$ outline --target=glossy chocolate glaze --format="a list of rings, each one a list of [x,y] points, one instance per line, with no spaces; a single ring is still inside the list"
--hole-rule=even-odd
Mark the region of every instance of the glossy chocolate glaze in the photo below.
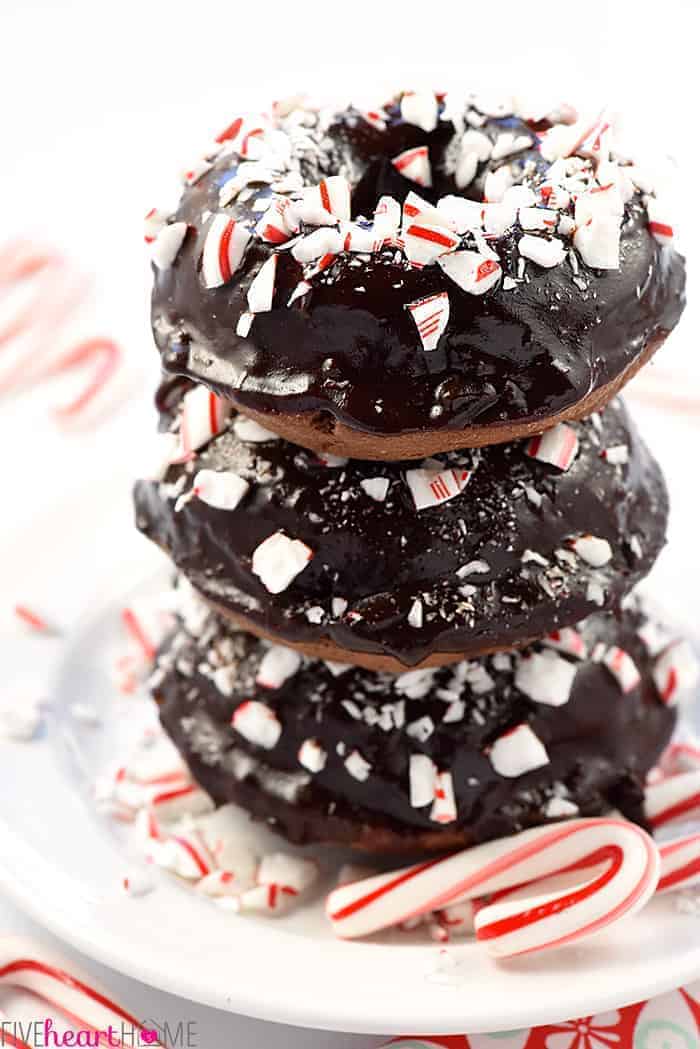
[[[344,466],[327,467],[312,454],[280,439],[254,444],[236,437],[235,420],[188,464],[171,467],[164,483],[139,482],[135,493],[137,526],[164,550],[201,593],[225,608],[246,616],[253,627],[289,643],[308,644],[326,638],[346,652],[332,657],[352,662],[357,653],[388,654],[410,667],[434,652],[474,654],[520,643],[581,619],[601,607],[613,607],[649,570],[665,540],[668,498],[660,472],[623,408],[618,401],[599,416],[574,425],[581,446],[567,473],[526,455],[524,441],[438,457],[448,466],[464,466],[474,472],[462,493],[439,506],[416,511],[404,472],[421,464],[348,461]],[[315,553],[308,565],[281,594],[270,594],[250,569],[255,547],[278,530],[307,544]],[[199,469],[232,470],[250,482],[250,489],[235,511],[218,510],[194,498],[175,512],[175,497],[191,488],[191,476]],[[572,555],[566,541],[585,532],[608,540],[613,551],[610,562],[599,569]],[[361,481],[378,477],[390,482],[385,502],[376,502],[361,488]],[[616,466],[600,457],[603,450],[620,444],[628,448],[629,462]],[[406,617],[416,598],[423,604],[423,627],[412,627]],[[344,613],[334,612],[332,601],[341,597],[348,603]],[[471,568],[458,576],[458,570],[477,560],[487,564]]]
[[[685,266],[682,257],[672,248],[660,246],[648,232],[646,211],[638,194],[625,206],[619,270],[593,270],[580,261],[578,277],[567,262],[547,270],[529,262],[525,280],[507,289],[501,284],[483,296],[462,291],[436,264],[414,270],[390,247],[368,257],[341,253],[333,265],[311,281],[311,290],[288,308],[286,303],[302,277],[302,268],[287,251],[280,252],[273,309],[257,315],[247,338],[234,334],[249,286],[272,249],[258,240],[251,241],[242,265],[231,282],[215,290],[203,287],[200,271],[203,242],[221,185],[237,170],[237,157],[227,155],[185,192],[174,217],[192,227],[173,267],[155,272],[152,312],[154,334],[166,370],[191,376],[227,396],[241,408],[290,417],[302,413],[316,432],[332,428],[334,418],[357,431],[383,436],[523,423],[552,417],[613,380],[676,325],[684,305]],[[412,188],[432,202],[450,192],[481,199],[487,164],[464,193],[456,188],[448,163],[455,128],[443,118],[431,134],[403,122],[396,105],[389,106],[387,129],[377,130],[352,108],[306,129],[306,144],[292,157],[307,186],[334,172],[346,175],[353,186],[353,215],[370,216],[379,197],[388,193],[401,202]],[[450,321],[436,351],[424,353],[406,304],[439,291],[449,292]],[[435,178],[432,190],[418,187],[394,170],[389,159],[410,146],[428,144]],[[542,176],[542,158],[534,148],[515,155],[512,164],[515,180],[536,187]],[[496,247],[506,274],[517,275],[519,228],[515,226],[490,246]],[[260,184],[250,198],[225,207],[226,213],[252,226],[261,216],[253,207],[271,191]],[[504,130],[535,137],[531,128],[516,118],[488,119],[481,130],[493,138]]]
[[[580,815],[595,816],[614,808],[640,823],[643,779],[672,734],[676,714],[659,700],[651,677],[652,659],[636,632],[646,618],[634,601],[619,616],[599,612],[579,627],[589,655],[583,662],[564,656],[578,667],[569,701],[559,708],[533,702],[514,687],[517,654],[487,657],[466,668],[464,664],[397,677],[349,668],[339,675],[320,662],[306,662],[278,689],[263,688],[254,681],[267,644],[236,630],[212,614],[178,630],[162,647],[153,684],[163,723],[200,783],[220,805],[234,800],[296,842],[340,842],[380,851],[445,847],[461,841],[468,844],[513,833],[558,816],[576,815],[576,809],[560,807],[561,798],[576,806]],[[458,812],[457,820],[441,826],[430,819],[430,807],[412,808],[409,793],[409,757],[418,753],[428,754],[440,770],[452,772]],[[527,721],[548,752],[549,765],[508,780],[495,771],[486,753],[490,744],[510,727]],[[234,711],[248,699],[264,703],[282,723],[282,733],[272,750],[251,744],[230,725]],[[640,670],[641,682],[625,695],[606,666],[590,658],[596,644],[623,647]],[[300,765],[297,751],[304,740],[317,739],[327,754],[325,768],[312,774]],[[365,782],[354,778],[343,764],[346,756],[356,748],[372,767]],[[427,740],[412,736],[410,726],[428,716],[435,728]],[[457,698],[465,702],[462,718],[449,724],[443,721],[450,702]],[[466,683],[464,674],[486,671],[492,685],[477,684]],[[227,695],[221,692],[211,675],[223,672]]]

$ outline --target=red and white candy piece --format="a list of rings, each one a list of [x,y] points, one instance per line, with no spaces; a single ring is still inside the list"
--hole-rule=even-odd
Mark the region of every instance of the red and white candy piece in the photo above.
[[[181,785],[175,784],[168,788],[159,790],[150,798],[149,807],[157,819],[168,821],[178,819],[184,816],[198,816],[212,811],[214,807],[212,800],[204,790],[194,783],[188,783]]]
[[[230,281],[241,263],[250,238],[250,232],[242,223],[231,218],[225,214],[215,214],[211,222],[205,239],[202,257],[202,276],[204,284],[207,288],[214,288],[224,285]]]
[[[249,742],[264,749],[270,750],[275,747],[282,733],[282,726],[274,710],[262,702],[251,700],[243,703],[234,712],[231,723],[234,729]]]
[[[655,684],[660,697],[664,703],[673,706],[697,684],[700,673],[698,662],[688,642],[681,639],[673,642],[657,657],[652,671]]]
[[[166,224],[169,217],[167,213],[155,208],[151,208],[144,217],[144,239],[147,244],[153,243],[159,233]]]
[[[241,912],[252,911],[275,915],[286,913],[313,885],[319,878],[319,868],[315,862],[285,853],[270,853],[262,858],[257,874],[257,885],[241,894],[238,901]]]
[[[436,128],[438,120],[438,103],[434,92],[426,91],[415,92],[411,91],[403,93],[400,104],[401,117],[405,122],[419,127],[426,132],[431,132]]]
[[[306,567],[313,557],[313,551],[300,540],[290,538],[280,531],[271,535],[256,548],[252,556],[252,573],[258,577],[269,592],[275,594],[283,592]]]
[[[163,226],[153,240],[152,245],[151,258],[155,266],[161,270],[166,269],[172,266],[181,248],[188,230],[188,225],[184,222],[175,222]]]
[[[269,647],[260,663],[256,677],[256,684],[262,687],[274,690],[279,688],[297,673],[302,664],[302,657],[298,652],[285,646],[274,644]]]
[[[663,246],[671,246],[674,238],[674,230],[672,225],[669,220],[665,209],[656,197],[646,197],[646,203],[648,218],[648,228],[655,240]]]
[[[657,889],[657,895],[682,889],[697,884],[700,880],[700,833],[695,833],[660,845],[659,849],[661,860],[661,874]]]
[[[518,249],[521,256],[534,262],[544,268],[552,268],[562,263],[566,255],[566,248],[562,241],[555,237],[550,238],[540,237],[530,234],[524,234],[518,243]]]
[[[693,771],[668,777],[648,786],[645,793],[645,815],[653,829],[657,829],[670,823],[688,820],[700,814],[700,771]]]
[[[179,428],[180,438],[180,456],[184,459],[200,448],[215,436],[222,432],[233,411],[230,403],[203,386],[196,386],[183,396]]]
[[[62,1013],[78,1028],[84,1031],[108,1032],[111,1028],[116,1039],[122,1031],[131,1044],[161,1046],[154,1028],[144,1027],[141,1022],[112,1000],[101,990],[90,985],[77,973],[68,969],[68,963],[48,953],[40,945],[15,937],[5,936],[0,939],[0,985],[19,987],[35,995]],[[2,1037],[11,1045],[10,1036],[3,1031]],[[66,1041],[62,1044],[81,1044]],[[16,1046],[24,1044],[15,1040]]]
[[[548,463],[560,470],[568,470],[576,457],[578,450],[578,438],[573,427],[565,423],[558,423],[552,429],[530,438],[525,450],[526,454],[542,463]]]
[[[479,164],[489,159],[492,153],[493,145],[488,136],[482,132],[475,129],[469,129],[462,135],[459,154],[455,170],[455,182],[458,188],[463,189],[472,182],[477,172]]]
[[[272,254],[264,263],[250,285],[247,296],[248,306],[251,313],[266,312],[272,309],[278,259],[278,255]]]
[[[516,688],[534,702],[552,706],[561,706],[568,702],[576,674],[577,666],[550,649],[518,657],[514,683]]]
[[[462,467],[456,468],[444,469],[441,462],[428,460],[421,468],[407,470],[405,476],[417,511],[437,506],[454,498],[464,490],[471,476],[470,472]]]
[[[380,197],[374,212],[373,225],[373,232],[376,240],[383,242],[396,236],[401,222],[401,204],[391,196],[385,195]]]
[[[542,644],[546,646],[573,656],[582,660],[586,659],[588,654],[587,647],[582,636],[576,629],[569,627],[564,627],[552,632],[542,639]]]
[[[447,276],[466,292],[477,295],[486,293],[500,281],[502,274],[502,268],[497,258],[474,251],[464,250],[441,256],[436,260]]]
[[[446,906],[521,886],[528,886],[480,908],[475,917],[476,936],[495,957],[508,957],[572,943],[640,910],[654,893],[659,875],[659,853],[650,837],[636,825],[613,819],[574,820],[554,827],[540,827],[452,855],[334,889],[327,899],[326,911],[336,935],[346,939],[365,936]],[[548,886],[541,892],[539,883],[563,872],[581,871],[574,887]]]
[[[444,223],[438,224],[431,224],[420,217],[415,221],[410,222],[403,230],[402,239],[406,256],[413,267],[420,268],[431,264],[444,255],[454,250],[459,242],[459,237],[450,230]]]
[[[297,756],[300,764],[308,771],[316,774],[322,771],[325,767],[327,760],[327,753],[317,739],[307,739],[301,744]]]
[[[349,221],[351,214],[351,197],[350,184],[344,176],[336,175],[322,179],[318,185],[305,190],[302,202],[295,204],[295,211],[304,222],[314,225],[336,224],[338,220]]]
[[[195,474],[192,491],[183,499],[196,498],[210,506],[218,509],[232,511],[238,506],[250,488],[249,483],[233,471],[217,471],[205,469]]]
[[[641,679],[640,673],[630,654],[618,646],[612,646],[606,649],[602,662],[616,679],[622,692],[626,694],[636,688]]]
[[[432,187],[432,173],[428,150],[427,146],[420,146],[406,150],[392,159],[392,164],[396,170],[406,178],[424,187]]]
[[[490,746],[487,753],[494,771],[505,778],[515,778],[549,764],[549,757],[544,746],[527,723],[521,723],[503,734]]]
[[[280,198],[273,201],[256,226],[256,234],[264,241],[274,244],[284,244],[298,233],[299,226],[291,201],[287,198]]]
[[[606,539],[587,534],[572,539],[569,544],[576,554],[589,565],[596,568],[602,567],[612,560],[612,548]]]
[[[429,352],[435,350],[449,320],[450,308],[449,298],[446,292],[442,292],[408,303],[406,307],[410,313],[418,331],[424,352]]]

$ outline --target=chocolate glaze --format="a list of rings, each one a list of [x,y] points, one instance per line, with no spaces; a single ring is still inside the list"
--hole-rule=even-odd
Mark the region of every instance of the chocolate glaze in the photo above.
[[[280,439],[254,445],[235,436],[234,423],[188,463],[171,467],[164,484],[140,482],[135,491],[137,527],[163,548],[196,587],[219,606],[247,617],[253,629],[302,646],[325,638],[345,651],[331,657],[353,662],[375,654],[392,656],[404,666],[415,665],[432,653],[470,655],[525,642],[617,602],[650,569],[665,539],[668,498],[660,471],[618,401],[598,417],[574,425],[581,447],[567,473],[526,456],[524,441],[438,457],[448,466],[463,464],[474,472],[462,493],[444,504],[416,512],[404,471],[420,464],[351,461],[341,467],[325,467],[314,455]],[[270,595],[251,570],[252,551],[266,538],[279,530],[306,543],[315,553],[309,564],[281,594]],[[215,509],[194,498],[176,513],[175,496],[191,487],[190,477],[200,468],[235,471],[250,483],[250,490],[234,512]],[[609,540],[613,559],[597,570],[571,554],[566,541],[585,532]],[[391,482],[385,502],[376,502],[361,488],[361,480],[385,477]],[[615,466],[601,458],[601,450],[618,445],[628,446],[629,463]],[[416,630],[406,619],[415,599],[423,602],[423,627]],[[456,572],[474,560],[487,562],[488,571]],[[349,602],[345,613],[333,614],[333,597]],[[546,567],[525,552],[534,551],[548,560]]]
[[[463,292],[436,265],[414,270],[390,248],[368,257],[342,253],[331,267],[312,280],[312,289],[287,309],[288,297],[302,277],[302,268],[288,252],[280,252],[273,309],[257,315],[246,339],[234,334],[250,284],[272,249],[258,240],[251,241],[243,263],[231,282],[217,289],[204,289],[200,274],[202,248],[212,210],[217,212],[219,187],[237,168],[237,157],[227,154],[183,196],[174,218],[192,226],[174,266],[154,273],[152,316],[155,338],[166,370],[191,376],[232,399],[240,409],[307,419],[308,445],[319,448],[319,432],[331,433],[335,419],[355,430],[381,436],[514,425],[551,418],[617,377],[675,326],[684,307],[685,262],[675,250],[660,246],[648,232],[646,211],[638,195],[625,206],[619,271],[592,270],[581,261],[577,278],[568,262],[546,270],[530,262],[525,281],[507,290],[500,284],[483,296]],[[454,125],[443,118],[431,134],[403,122],[394,103],[385,132],[372,127],[352,108],[324,123],[315,115],[291,161],[308,186],[333,173],[346,174],[353,188],[353,215],[369,216],[382,193],[402,201],[412,188],[431,201],[451,192],[481,200],[487,164],[466,191],[456,189],[448,160],[454,148]],[[436,351],[424,353],[405,304],[444,289],[450,296],[450,321]],[[419,187],[396,172],[389,159],[410,146],[428,144],[435,178],[432,190]],[[543,176],[541,155],[535,148],[516,155],[511,163],[515,179],[535,187]],[[515,226],[493,244],[507,274],[517,274],[519,228]],[[251,226],[261,217],[252,205],[271,194],[269,187],[259,185],[251,198],[222,209]],[[536,137],[523,121],[512,117],[487,120],[481,130],[493,138],[504,129]],[[322,447],[334,448],[330,437]]]
[[[517,654],[486,657],[467,668],[463,664],[399,677],[349,667],[337,677],[321,662],[307,662],[278,689],[263,688],[254,681],[267,645],[211,614],[179,628],[161,649],[152,690],[161,706],[161,720],[191,768],[193,775],[218,803],[237,802],[296,842],[340,842],[378,851],[445,847],[508,835],[565,814],[552,799],[566,798],[588,817],[616,808],[637,822],[643,822],[641,804],[644,779],[671,735],[676,714],[659,700],[651,678],[652,659],[636,632],[646,618],[635,601],[621,614],[597,613],[579,627],[590,656],[581,663],[563,655],[578,667],[569,701],[559,708],[532,702],[513,685]],[[440,769],[452,772],[458,812],[457,821],[441,826],[430,820],[430,806],[414,809],[409,802],[409,755],[427,753]],[[495,772],[485,751],[509,727],[527,721],[548,750],[549,765],[510,780]],[[282,733],[272,750],[251,744],[230,725],[238,705],[250,699],[265,703],[282,723]],[[595,644],[622,646],[633,659],[641,674],[640,684],[624,695],[607,667],[590,659]],[[328,754],[325,767],[314,775],[301,766],[297,755],[302,741],[316,739]],[[372,766],[364,783],[350,776],[343,759],[356,748]],[[479,695],[464,679],[465,670],[485,669],[493,684]],[[408,726],[426,715],[434,722],[434,732],[423,742],[408,733]],[[450,698],[465,701],[464,717],[450,724],[443,720]],[[217,687],[211,675],[228,667],[226,696]],[[369,722],[384,711],[380,724]]]

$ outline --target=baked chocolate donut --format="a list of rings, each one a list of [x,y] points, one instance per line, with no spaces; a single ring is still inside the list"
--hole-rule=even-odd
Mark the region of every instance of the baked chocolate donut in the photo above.
[[[284,108],[268,120],[234,122],[188,173],[180,205],[155,238],[152,323],[165,370],[206,383],[255,420],[299,445],[343,456],[383,460],[419,458],[442,451],[509,441],[600,409],[652,354],[676,324],[684,307],[685,261],[671,246],[672,230],[645,174],[614,154],[607,122],[562,124],[556,114],[539,120],[475,98],[448,107],[441,95],[406,93],[375,113]],[[151,213],[149,238],[159,225]]]
[[[135,494],[137,527],[162,548],[199,591],[241,627],[299,649],[310,656],[398,672],[411,666],[437,665],[521,644],[613,605],[648,573],[665,539],[667,498],[662,476],[619,401],[600,415],[576,424],[561,424],[542,438],[444,454],[421,464],[326,460],[275,437],[240,415],[227,420],[221,433],[183,463],[170,466],[163,482],[139,482]],[[182,430],[194,431],[194,423],[186,411]],[[204,392],[200,386],[183,399]]]
[[[152,687],[163,724],[200,784],[218,804],[233,801],[295,842],[340,843],[374,851],[430,850],[465,845],[514,833],[530,826],[574,815],[595,816],[617,808],[635,822],[643,822],[641,803],[644,778],[671,736],[676,714],[659,696],[653,672],[658,637],[635,599],[620,614],[596,613],[575,629],[567,629],[521,653],[504,653],[433,670],[413,671],[399,677],[308,661],[291,650],[255,639],[196,603],[160,651]]]

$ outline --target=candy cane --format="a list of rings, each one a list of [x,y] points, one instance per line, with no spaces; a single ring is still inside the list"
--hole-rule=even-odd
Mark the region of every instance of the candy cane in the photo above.
[[[657,888],[657,894],[662,894],[688,887],[700,881],[700,833],[695,833],[661,845],[659,849],[661,860],[661,874]]]
[[[92,987],[47,956],[39,945],[13,937],[1,937],[0,942],[0,983],[19,987],[36,995],[66,1016],[78,1028],[107,1034],[111,1027],[113,1036],[118,1038],[123,1029],[129,1028],[127,1042],[111,1041],[115,1045],[133,1044],[133,1033],[137,1032],[143,1044],[160,1046],[156,1030],[144,1028],[138,1020],[100,991]]]
[[[655,830],[670,823],[689,819],[700,814],[700,769],[667,777],[656,783],[647,786],[645,794],[645,813],[650,826]]]
[[[659,853],[650,837],[636,825],[613,819],[582,819],[551,827],[541,827],[408,868],[335,889],[327,899],[327,913],[336,934],[344,939],[360,937],[433,910],[516,886],[530,886],[524,899],[512,897],[482,907],[475,918],[476,934],[494,957],[507,957],[575,942],[639,910],[653,894],[659,878]],[[573,887],[554,889],[540,897],[536,883],[553,876],[584,871]]]

